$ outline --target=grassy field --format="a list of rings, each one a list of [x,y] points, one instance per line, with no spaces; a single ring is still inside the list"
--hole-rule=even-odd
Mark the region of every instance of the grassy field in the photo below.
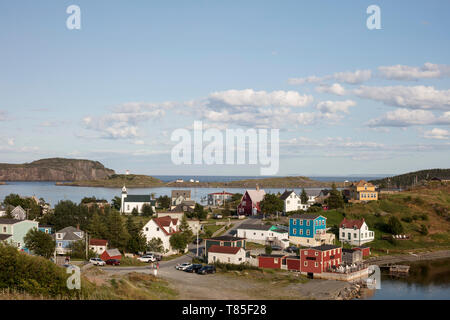
[[[432,187],[419,187],[412,190],[390,195],[383,196],[379,201],[373,201],[366,204],[347,204],[344,209],[324,211],[320,213],[327,218],[327,227],[338,226],[345,216],[348,219],[357,219],[364,218],[370,229],[375,231],[375,240],[370,243],[370,247],[374,249],[386,250],[387,249],[391,252],[402,251],[414,249],[442,249],[450,247],[450,185],[436,185]],[[397,240],[393,242],[386,240],[382,240],[382,236],[388,234],[385,227],[390,216],[396,216],[401,222],[404,229],[403,233],[411,236],[411,240]],[[421,232],[421,225],[426,225],[428,232],[426,235]]]

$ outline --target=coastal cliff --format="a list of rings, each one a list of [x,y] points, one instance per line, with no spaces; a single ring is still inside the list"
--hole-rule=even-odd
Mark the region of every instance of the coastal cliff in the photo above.
[[[114,174],[114,170],[104,167],[104,165],[97,161],[75,159],[57,158],[50,158],[48,159],[42,159],[30,163],[18,164],[12,164],[0,163],[0,181],[70,181],[91,180],[104,179]]]

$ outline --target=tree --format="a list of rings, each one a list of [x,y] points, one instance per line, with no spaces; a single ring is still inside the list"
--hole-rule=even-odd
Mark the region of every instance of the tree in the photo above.
[[[85,206],[81,206],[69,200],[65,200],[63,201],[59,201],[55,206],[53,214],[46,218],[46,222],[54,226],[56,230],[58,230],[70,226],[75,226],[79,225],[82,230],[86,229],[89,223],[89,219],[91,215],[88,210]]]
[[[116,211],[112,211],[109,215],[107,219],[107,238],[109,242],[110,247],[117,248],[123,251],[126,247],[130,236],[127,230],[124,225],[121,215]]]
[[[269,255],[271,254],[273,249],[272,248],[271,246],[267,245],[265,247],[265,252],[268,256]]]
[[[116,196],[111,200],[112,206],[113,208],[119,211],[120,211],[121,207],[121,198],[117,196]]]
[[[135,206],[132,210],[131,214],[134,216],[138,216],[139,214],[139,212],[137,208]]]
[[[162,239],[154,237],[147,243],[147,247],[149,251],[153,252],[162,253],[164,250]]]
[[[300,196],[301,202],[302,204],[306,204],[308,200],[308,196],[304,188],[303,188]]]
[[[106,222],[104,218],[97,213],[94,213],[90,222],[88,226],[89,235],[93,238],[102,239],[106,238],[107,230]]]
[[[166,195],[162,196],[160,196],[157,200],[158,203],[160,208],[167,209],[169,208],[171,203],[171,199]]]
[[[190,227],[186,218],[187,217],[183,215],[182,220],[181,218],[180,228],[181,232],[185,235],[188,241],[188,242],[192,241],[193,237],[193,233]]]
[[[421,225],[419,232],[423,235],[427,235],[428,233],[428,229],[426,225],[422,224]]]
[[[11,206],[7,206],[5,214],[5,218],[12,219],[13,217],[12,213],[12,209]]]
[[[180,253],[184,253],[189,242],[185,234],[181,232],[177,233],[176,233],[171,236],[169,241],[172,248],[180,252]]]
[[[16,194],[10,194],[5,197],[5,198],[3,202],[7,207],[9,205],[14,207],[18,206],[21,206],[26,212],[27,210],[28,219],[32,220],[40,218],[42,214],[42,210],[38,203],[33,199],[31,198],[22,198],[20,195]]]
[[[332,189],[331,189],[329,198],[327,199],[327,203],[329,207],[329,209],[334,209],[343,208],[344,206],[344,200],[341,193],[337,190],[335,183],[332,184]]]
[[[282,212],[284,208],[284,204],[282,200],[274,194],[269,194],[265,195],[263,200],[260,202],[260,206],[261,210],[264,214],[272,214],[278,212]]]
[[[130,252],[135,253],[142,252],[146,251],[147,247],[147,240],[142,230],[142,224],[135,224],[131,216],[128,216],[126,224],[126,228],[130,237],[129,238],[126,249]]]
[[[25,235],[24,240],[25,246],[35,254],[44,257],[48,259],[54,254],[56,243],[50,235],[44,232],[40,231],[36,229],[32,229]]]
[[[229,202],[225,200],[224,206],[224,210],[222,212],[224,216],[230,216],[231,214],[230,206]]]
[[[391,216],[388,221],[388,228],[391,234],[397,235],[403,233],[403,226],[398,218],[394,216]]]
[[[196,203],[194,208],[194,212],[193,217],[194,217],[200,220],[205,219],[207,216],[207,212],[205,211],[203,206],[197,203]]]
[[[144,204],[142,207],[142,215],[146,217],[149,217],[153,215],[154,214],[152,206],[148,204]]]

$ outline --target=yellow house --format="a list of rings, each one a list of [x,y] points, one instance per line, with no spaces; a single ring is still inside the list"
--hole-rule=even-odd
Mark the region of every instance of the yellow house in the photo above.
[[[358,181],[360,182],[354,183],[350,186],[350,201],[358,202],[361,201],[367,201],[378,200],[378,193],[374,185],[366,181],[362,180]]]

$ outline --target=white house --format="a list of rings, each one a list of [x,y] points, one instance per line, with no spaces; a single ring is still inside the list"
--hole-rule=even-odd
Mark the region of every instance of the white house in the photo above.
[[[345,242],[355,246],[359,246],[374,240],[374,232],[370,231],[364,219],[358,220],[348,220],[344,218],[340,225],[339,234],[339,239],[341,242]]]
[[[212,245],[208,251],[208,263],[212,264],[216,262],[226,263],[237,264],[245,263],[247,261],[246,256],[246,252],[244,248],[240,247],[232,247],[226,246]]]
[[[237,237],[245,238],[249,241],[262,244],[277,245],[281,246],[283,248],[289,246],[289,237],[288,230],[281,229],[275,226],[269,225],[246,224],[244,223],[238,227],[237,232]]]
[[[191,190],[172,190],[171,195],[171,206],[176,206],[182,203],[182,202],[191,200]]]
[[[120,213],[131,214],[134,208],[140,213],[142,212],[142,207],[146,204],[150,205],[155,213],[156,211],[156,200],[152,200],[151,195],[128,195],[125,185],[122,189],[121,202],[121,206]]]
[[[107,240],[99,239],[90,239],[89,244],[89,249],[98,255],[101,255],[107,248],[108,242]]]
[[[280,197],[281,201],[282,199],[284,203],[284,212],[290,212],[299,210],[303,210],[305,211],[311,206],[307,203],[302,203],[301,200],[300,196],[296,194],[293,190],[291,191],[286,190]]]
[[[11,208],[13,207],[11,206],[8,207],[11,209],[11,213],[12,219],[21,220],[26,220],[27,218],[27,214],[25,210],[19,205],[12,209]],[[1,209],[0,210],[0,217],[3,217],[7,215],[7,212],[8,208],[3,208]]]
[[[172,218],[169,216],[164,216],[162,217],[154,218],[149,221],[143,228],[143,232],[148,242],[153,238],[161,238],[164,250],[164,254],[169,254],[167,255],[178,253],[170,246],[170,239],[172,235],[180,231],[180,219]]]

